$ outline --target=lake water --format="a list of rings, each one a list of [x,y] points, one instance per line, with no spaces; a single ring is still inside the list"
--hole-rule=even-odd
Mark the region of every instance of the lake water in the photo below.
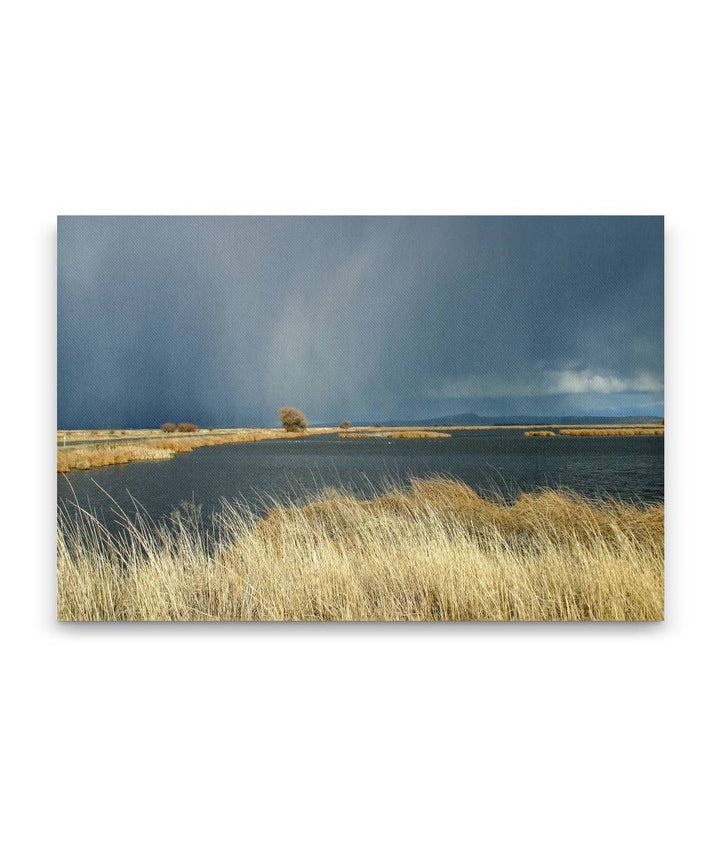
[[[216,509],[222,499],[242,498],[257,512],[268,496],[280,499],[308,497],[322,486],[345,486],[365,495],[388,479],[405,482],[411,477],[442,473],[457,477],[479,491],[498,490],[509,497],[534,488],[564,486],[590,496],[606,493],[625,500],[660,501],[664,498],[663,436],[526,438],[521,430],[482,431],[455,431],[451,438],[394,440],[380,439],[341,439],[332,435],[206,447],[167,461],[137,462],[58,475],[58,502],[76,499],[81,505],[96,511],[111,525],[114,515],[108,494],[129,512],[133,508],[131,496],[155,519],[163,518],[186,501],[201,505],[204,516]]]

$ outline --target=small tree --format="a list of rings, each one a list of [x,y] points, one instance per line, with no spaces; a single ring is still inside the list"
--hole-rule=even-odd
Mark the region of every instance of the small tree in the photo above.
[[[190,433],[198,431],[198,426],[191,423],[183,422],[177,425],[177,429],[179,432],[186,433]]]
[[[161,426],[161,430],[166,433],[172,433],[176,431],[176,427],[175,423],[170,422],[166,422]]]
[[[345,420],[340,423],[339,428],[345,430],[349,429],[351,427],[351,423],[349,420]]]
[[[297,433],[305,431],[308,426],[307,420],[303,413],[298,409],[293,407],[283,407],[278,411],[278,415],[283,426],[287,432]]]

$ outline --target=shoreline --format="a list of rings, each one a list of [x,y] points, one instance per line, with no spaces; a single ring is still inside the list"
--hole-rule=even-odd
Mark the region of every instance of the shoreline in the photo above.
[[[527,436],[533,436],[535,432],[556,429],[562,436],[629,436],[664,435],[664,427],[656,424],[644,424],[566,425],[547,424],[523,425],[402,427],[398,426],[361,426],[344,429],[328,427],[311,427],[302,432],[288,432],[282,428],[201,429],[191,433],[164,433],[160,429],[92,430],[57,431],[57,473],[66,473],[73,469],[83,470],[140,461],[169,460],[177,454],[189,453],[198,448],[218,445],[326,435],[337,435],[341,439],[369,437],[381,439],[426,439],[451,437],[450,431],[481,431],[525,430]]]

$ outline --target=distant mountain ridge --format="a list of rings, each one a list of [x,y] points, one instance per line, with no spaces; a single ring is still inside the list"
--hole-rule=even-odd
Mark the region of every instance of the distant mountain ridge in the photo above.
[[[655,415],[613,416],[581,416],[573,415],[540,417],[536,415],[502,416],[481,416],[473,412],[467,412],[439,417],[411,420],[392,419],[388,420],[368,419],[353,420],[352,424],[359,426],[408,427],[450,426],[537,425],[588,425],[661,423],[663,417]],[[311,423],[313,427],[336,427],[336,423]]]
[[[480,416],[475,413],[470,412],[440,417],[408,421],[394,420],[383,422],[382,425],[416,427],[431,426],[472,425],[485,425],[568,424],[631,424],[660,422],[663,417],[642,415],[638,416],[563,416],[541,417],[534,415],[504,416]]]

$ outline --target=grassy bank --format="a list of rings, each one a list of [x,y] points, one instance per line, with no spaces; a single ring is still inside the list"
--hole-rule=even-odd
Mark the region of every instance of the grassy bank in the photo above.
[[[450,433],[437,431],[405,429],[399,430],[390,429],[383,431],[370,431],[340,432],[338,436],[342,439],[355,438],[365,439],[369,438],[390,439],[416,439],[449,438],[452,436]]]
[[[556,436],[555,431],[542,430],[540,431],[525,431],[524,434],[525,437],[552,437]]]
[[[664,436],[664,427],[646,428],[637,428],[631,427],[629,428],[580,429],[560,429],[559,434],[569,436],[636,436],[653,435]]]
[[[329,489],[307,505],[275,506],[259,521],[237,506],[226,506],[217,520],[220,545],[210,545],[192,516],[158,528],[147,523],[126,521],[124,537],[112,537],[98,521],[78,511],[60,519],[58,529],[58,619],[71,621],[118,620],[381,620],[630,620],[653,621],[663,618],[663,506],[639,506],[611,501],[589,501],[569,493],[550,491],[521,496],[512,505],[483,499],[461,482],[441,478],[415,481],[408,489],[393,487],[367,501]]]
[[[192,452],[196,448],[234,443],[242,443],[276,439],[291,439],[302,435],[287,432],[283,429],[246,429],[234,432],[215,432],[186,435],[161,435],[159,431],[147,438],[133,439],[127,442],[87,443],[74,446],[58,446],[57,451],[57,472],[67,472],[72,469],[86,469],[136,461],[161,460],[171,458],[176,454]],[[304,434],[328,433],[331,429],[310,429]]]

